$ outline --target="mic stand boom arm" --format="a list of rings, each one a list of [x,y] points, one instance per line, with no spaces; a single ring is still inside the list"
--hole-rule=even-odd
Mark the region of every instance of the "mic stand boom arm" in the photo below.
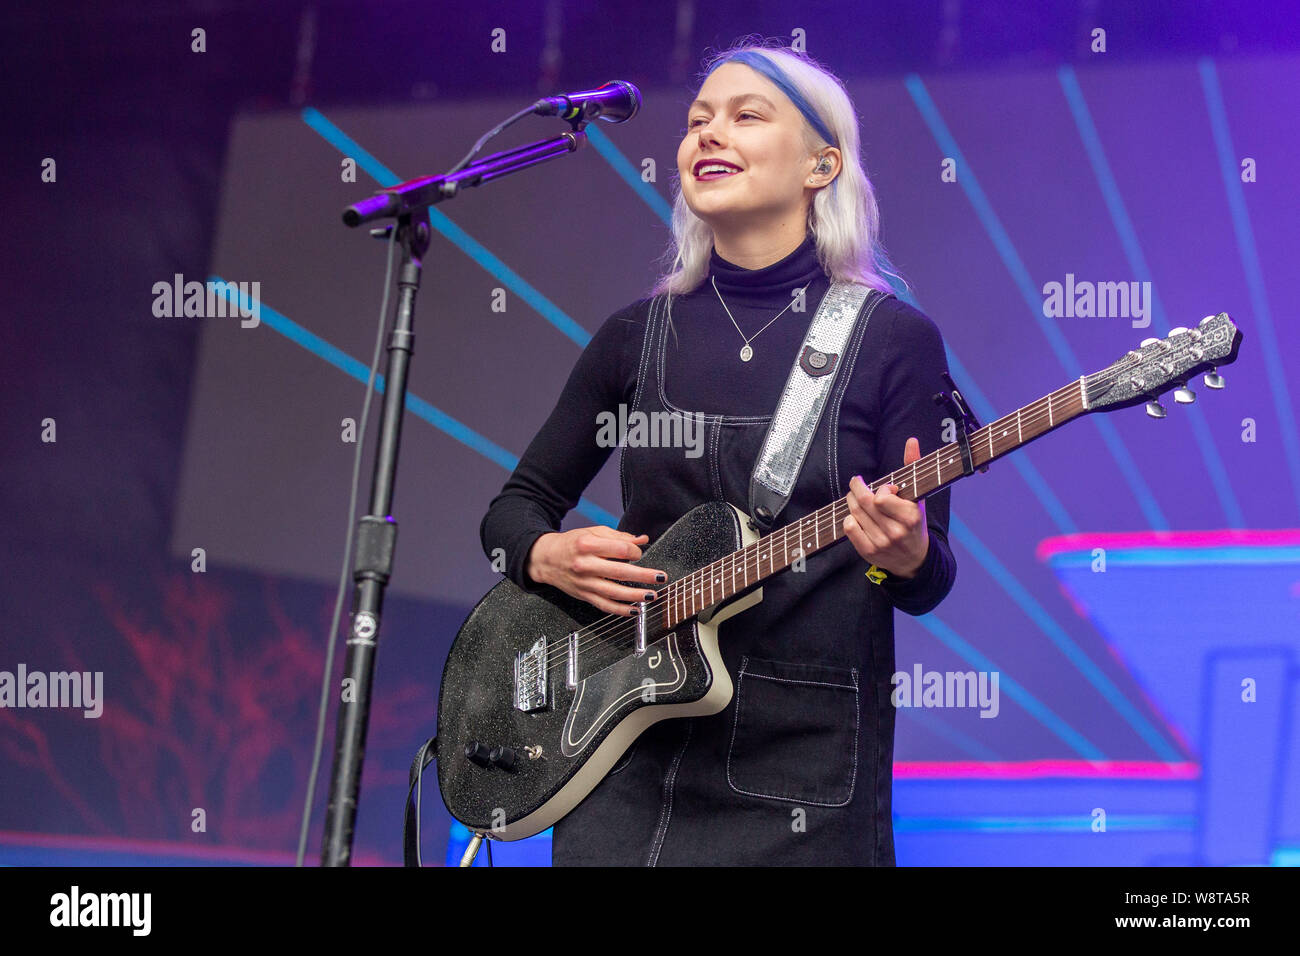
[[[577,117],[567,133],[489,156],[450,174],[415,179],[377,192],[374,197],[348,207],[343,214],[344,223],[352,227],[378,218],[395,218],[402,259],[397,281],[398,295],[396,316],[390,338],[380,434],[376,451],[369,513],[358,520],[354,569],[354,596],[344,669],[354,694],[340,705],[336,728],[335,751],[322,854],[322,866],[346,866],[350,862],[368,722],[375,657],[384,592],[391,575],[397,527],[391,513],[409,363],[413,350],[414,307],[421,276],[421,261],[431,241],[427,207],[455,196],[461,188],[479,185],[578,149],[585,141],[585,118]],[[392,225],[376,232],[386,236]]]
[[[342,217],[346,225],[353,227],[378,218],[395,218],[404,213],[415,212],[455,196],[460,189],[476,186],[576,150],[587,140],[581,128],[585,120],[574,126],[573,130],[552,138],[523,145],[515,149],[493,154],[454,173],[420,178],[378,191],[373,197],[347,207]]]

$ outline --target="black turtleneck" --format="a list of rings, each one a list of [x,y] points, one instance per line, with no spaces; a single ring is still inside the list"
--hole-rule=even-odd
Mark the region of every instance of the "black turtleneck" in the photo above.
[[[676,336],[668,336],[664,389],[672,404],[689,411],[738,416],[771,415],[812,318],[830,281],[819,263],[814,238],[809,234],[800,246],[780,261],[756,270],[744,269],[711,252],[709,275],[692,293],[672,298],[671,314]],[[743,362],[739,355],[747,337],[754,352],[750,362]],[[792,293],[803,288],[802,300],[792,303]]]
[[[764,306],[769,298],[785,294],[788,289],[801,287],[813,280],[826,277],[818,259],[814,237],[809,233],[798,247],[782,259],[768,266],[752,270],[734,264],[725,259],[714,249],[710,254],[709,274],[731,306],[733,297],[742,304]]]
[[[676,335],[667,334],[663,387],[670,404],[686,411],[733,416],[768,416],[773,413],[808,326],[831,280],[821,269],[811,234],[794,252],[770,266],[750,271],[711,254],[709,276],[692,292],[671,297],[671,316]],[[649,300],[642,299],[607,318],[577,361],[552,412],[483,518],[479,532],[486,555],[504,549],[507,575],[523,588],[536,588],[526,574],[527,553],[538,536],[556,530],[612,452],[595,441],[597,415],[634,401]],[[902,465],[905,442],[916,435],[924,456],[940,445],[931,395],[943,386],[938,372],[947,368],[942,339],[932,320],[891,295],[873,311],[855,357],[838,424],[841,467],[869,482]],[[925,562],[912,579],[889,578],[884,585],[896,607],[912,615],[926,613],[949,592],[956,565],[946,540],[950,494],[946,489],[926,501],[931,543]],[[744,340],[728,316],[719,294],[755,352],[748,363],[739,359]],[[759,331],[791,302],[792,292],[805,287],[801,312],[797,303]]]

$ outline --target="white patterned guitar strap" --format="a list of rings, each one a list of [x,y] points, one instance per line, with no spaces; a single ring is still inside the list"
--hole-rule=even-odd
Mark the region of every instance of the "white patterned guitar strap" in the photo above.
[[[835,281],[830,284],[810,325],[766,434],[751,476],[749,492],[750,526],[766,533],[787,503],[806,457],[843,358],[844,350],[859,314],[870,297],[871,289],[859,283]]]

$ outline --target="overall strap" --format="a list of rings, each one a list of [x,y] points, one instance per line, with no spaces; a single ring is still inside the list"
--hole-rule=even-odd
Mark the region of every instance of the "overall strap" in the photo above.
[[[805,460],[841,363],[846,343],[872,290],[861,283],[834,281],[829,286],[810,325],[770,424],[751,475],[749,490],[750,527],[763,533],[768,532],[787,503]]]

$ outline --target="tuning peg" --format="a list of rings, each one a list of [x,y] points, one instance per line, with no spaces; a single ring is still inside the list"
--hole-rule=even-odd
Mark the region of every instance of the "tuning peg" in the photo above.
[[[1146,404],[1146,412],[1150,417],[1159,419],[1167,416],[1166,410],[1157,400],[1152,400]]]
[[[1182,404],[1191,404],[1195,402],[1196,397],[1194,392],[1186,386],[1184,381],[1174,392],[1175,402]]]
[[[1188,332],[1190,330],[1185,327],[1176,327],[1169,330],[1168,336],[1171,336],[1175,334]]]
[[[1216,317],[1213,315],[1206,315],[1198,324],[1199,326],[1203,326],[1212,321]]]
[[[1215,389],[1223,389],[1225,386],[1225,382],[1222,376],[1218,374],[1216,369],[1213,368],[1203,376],[1203,381],[1207,387]]]
[[[1157,338],[1148,338],[1143,340],[1140,344],[1140,348],[1145,347],[1152,344],[1160,342],[1161,340]]]

